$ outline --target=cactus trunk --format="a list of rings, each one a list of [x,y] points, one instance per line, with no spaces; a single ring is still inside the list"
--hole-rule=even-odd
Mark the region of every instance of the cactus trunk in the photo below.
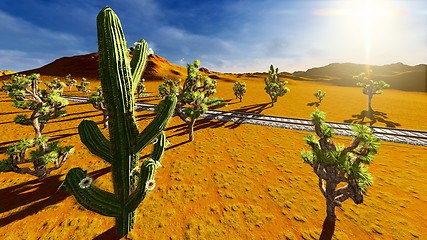
[[[99,64],[101,83],[107,107],[110,139],[109,141],[103,136],[96,124],[92,121],[84,120],[79,126],[79,133],[82,141],[89,149],[93,153],[110,163],[113,178],[114,194],[99,189],[92,185],[86,186],[84,181],[86,174],[83,170],[77,168],[71,170],[67,175],[66,182],[80,204],[91,210],[107,216],[115,217],[117,234],[121,237],[126,235],[133,227],[135,220],[135,210],[150,189],[146,187],[147,183],[154,178],[154,173],[157,168],[156,162],[159,162],[165,147],[164,141],[157,141],[154,148],[152,157],[144,162],[138,172],[139,164],[139,152],[155,139],[164,137],[163,130],[173,113],[176,103],[176,96],[169,96],[159,104],[157,117],[139,134],[134,115],[135,107],[133,90],[136,89],[133,85],[138,83],[138,79],[133,79],[133,75],[139,78],[143,74],[134,71],[143,71],[146,59],[146,54],[134,54],[138,59],[132,61],[132,71],[128,57],[126,43],[119,19],[110,7],[105,7],[98,15],[97,20],[99,55]],[[146,41],[140,40],[142,46],[139,50],[146,50]]]

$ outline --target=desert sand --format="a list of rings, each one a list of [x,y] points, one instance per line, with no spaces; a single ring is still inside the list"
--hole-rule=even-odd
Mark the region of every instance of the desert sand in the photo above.
[[[308,164],[304,164],[300,156],[301,150],[308,149],[303,139],[308,132],[201,119],[196,122],[195,142],[188,142],[185,124],[177,117],[173,117],[167,128],[166,134],[170,142],[156,176],[156,187],[139,206],[136,225],[127,238],[137,239],[318,239],[326,213],[325,201],[317,186],[317,178]],[[114,219],[94,213],[79,205],[66,190],[58,188],[71,168],[78,167],[85,169],[96,179],[94,185],[112,191],[112,183],[108,165],[94,155],[80,142],[77,127],[82,119],[96,120],[101,128],[101,113],[88,104],[72,103],[66,108],[68,115],[62,118],[51,120],[47,125],[43,134],[66,145],[74,145],[76,150],[62,168],[51,173],[49,177],[40,182],[35,177],[13,173],[0,173],[0,239],[114,239]],[[374,178],[374,185],[369,188],[363,204],[355,205],[351,200],[344,202],[342,208],[338,208],[334,239],[427,239],[427,147],[382,142],[378,154],[370,166],[370,171]],[[327,121],[350,122],[360,122],[364,111],[367,107],[367,98],[359,88],[339,86],[323,83],[288,79],[291,92],[280,98],[273,108],[269,102],[269,97],[263,90],[263,75],[241,75],[212,73],[206,73],[218,81],[218,89],[215,96],[223,99],[229,104],[220,110],[242,111],[307,119],[316,106],[313,94],[318,88],[326,92],[326,96],[318,108],[327,112]],[[427,130],[427,108],[427,93],[395,90],[385,90],[384,94],[373,97],[373,107],[377,114],[374,120],[364,118],[364,123],[378,126]],[[15,115],[25,112],[10,106],[11,101],[5,93],[0,93],[0,154],[12,143],[34,135],[31,126],[20,126],[13,122]],[[150,96],[137,99],[144,102],[155,103],[160,100],[155,96],[163,75],[185,77],[185,68],[167,68],[168,63],[154,60],[147,70],[151,75],[146,77],[146,86]],[[234,96],[231,89],[234,81],[246,81],[248,90],[241,103]],[[136,115],[141,131],[154,117],[154,113],[141,111]],[[334,141],[346,144],[350,143],[351,138],[336,136]],[[90,76],[92,90],[99,82],[96,77]],[[140,156],[147,157],[151,151],[148,147]],[[65,94],[79,95],[74,88],[70,93],[66,88]],[[5,159],[7,155],[0,155],[0,160]],[[54,75],[43,77],[48,80]]]

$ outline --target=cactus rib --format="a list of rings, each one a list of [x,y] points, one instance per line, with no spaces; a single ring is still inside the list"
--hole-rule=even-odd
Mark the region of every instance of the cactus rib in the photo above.
[[[152,156],[151,157],[154,161],[159,162],[162,157],[163,156],[166,144],[166,136],[164,132],[162,132],[159,136],[157,142],[154,147],[152,152]]]
[[[78,125],[78,130],[80,137],[81,141],[87,146],[90,152],[100,157],[109,163],[113,162],[112,161],[111,150],[111,145],[110,143],[101,132],[97,125],[94,121],[88,120],[84,120]]]
[[[129,211],[134,211],[142,200],[144,199],[147,193],[146,184],[148,181],[153,179],[154,178],[154,174],[157,167],[154,160],[150,158],[145,161],[144,162],[141,167],[141,174],[136,191],[134,191],[132,195],[131,195],[126,203],[126,207],[125,208]]]
[[[139,46],[136,46],[135,51],[133,51],[133,55],[131,60],[130,65],[132,72],[132,80],[133,78],[132,87],[132,92],[135,92],[136,89],[139,81],[140,81],[143,72],[146,66],[147,53],[147,49],[148,45],[144,39],[141,39],[138,43]]]
[[[160,132],[163,131],[171,116],[173,115],[175,106],[177,102],[177,98],[173,95],[169,95],[158,105],[157,110],[157,114],[155,118],[138,136],[135,145],[134,149],[134,153],[138,153],[157,137]]]

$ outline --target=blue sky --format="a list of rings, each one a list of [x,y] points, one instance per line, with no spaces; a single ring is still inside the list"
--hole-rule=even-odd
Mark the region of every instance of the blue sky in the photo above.
[[[196,59],[201,59],[201,65],[215,71],[228,72],[244,72],[267,71],[271,63],[281,71],[291,72],[326,65],[333,62],[367,63],[380,65],[401,62],[411,65],[427,63],[427,0],[319,0],[315,1],[303,0],[201,0],[105,0],[1,0],[0,5],[0,69],[7,69],[17,71],[30,69],[42,66],[60,57],[84,54],[97,51],[96,20],[97,13],[106,5],[110,6],[120,17],[129,47],[140,38],[146,39],[154,52],[174,63],[184,65]]]

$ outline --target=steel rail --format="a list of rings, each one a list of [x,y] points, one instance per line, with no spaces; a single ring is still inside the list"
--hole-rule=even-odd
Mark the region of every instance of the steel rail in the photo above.
[[[296,130],[310,131],[314,131],[314,127],[310,120],[305,119],[277,116],[272,116],[260,114],[234,111],[209,110],[204,114],[200,118],[231,122],[238,124],[251,124],[267,126],[279,128],[284,128]],[[427,132],[425,131],[405,129],[400,129],[384,127],[376,127],[370,126],[375,136],[384,141],[423,146],[427,146]],[[352,124],[336,122],[327,122],[325,123],[334,129],[336,134],[344,136],[353,136],[353,133],[351,129]],[[156,104],[136,103],[137,108],[140,110],[154,111]],[[64,97],[71,101],[82,102],[87,102],[89,98],[85,97],[72,96],[64,95]]]

